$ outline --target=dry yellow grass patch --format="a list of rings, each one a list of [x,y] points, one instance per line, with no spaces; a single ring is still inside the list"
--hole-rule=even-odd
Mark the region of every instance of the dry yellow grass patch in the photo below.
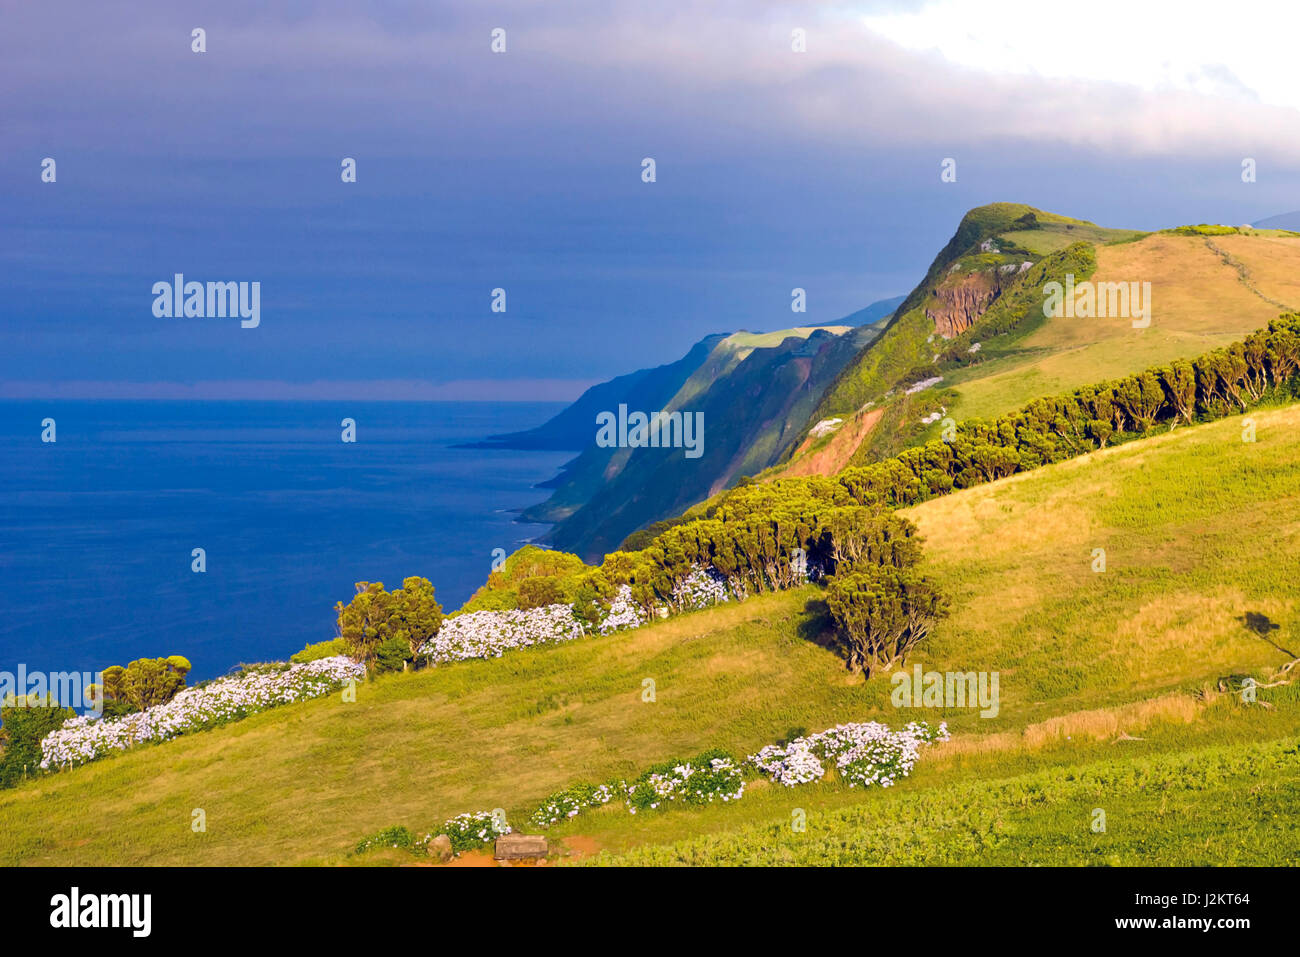
[[[1109,654],[1125,660],[1135,677],[1144,682],[1173,681],[1183,669],[1177,663],[1181,655],[1207,655],[1249,661],[1270,658],[1271,646],[1245,629],[1238,620],[1241,609],[1249,607],[1274,619],[1290,620],[1294,602],[1276,600],[1262,601],[1252,600],[1240,590],[1225,590],[1213,595],[1202,595],[1190,592],[1165,594],[1146,602],[1134,613],[1119,621],[1109,641]]]
[[[1078,739],[1082,741],[1114,740],[1146,730],[1156,724],[1189,724],[1197,720],[1207,705],[1188,693],[1176,692],[1145,700],[1104,708],[1076,711],[1029,725],[1019,732],[1010,731],[983,735],[960,735],[933,749],[933,758],[927,757],[927,763],[948,761],[962,756],[1021,750],[1039,749],[1067,740]]]
[[[1238,273],[1210,248],[1203,237],[1154,235],[1136,243],[1100,247],[1097,251],[1098,267],[1092,282],[1152,282],[1153,329],[1172,322],[1180,332],[1196,335],[1240,334],[1260,328],[1277,315],[1278,307],[1262,299],[1241,282]],[[1254,263],[1268,260],[1276,271],[1288,259],[1293,273],[1300,271],[1300,243],[1278,248],[1277,241],[1258,237],[1210,237],[1214,244],[1227,249],[1253,271]],[[1224,240],[1241,240],[1232,245]]]
[[[1294,309],[1300,309],[1300,270],[1296,267],[1300,258],[1300,238],[1245,236],[1213,237],[1213,242],[1246,267],[1251,280],[1263,294]]]

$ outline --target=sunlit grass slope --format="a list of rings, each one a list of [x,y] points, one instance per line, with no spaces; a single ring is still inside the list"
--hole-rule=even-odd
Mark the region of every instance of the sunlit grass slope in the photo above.
[[[1257,442],[1243,443],[1240,417],[1165,434],[924,504],[908,511],[926,538],[926,568],[954,598],[954,611],[914,660],[929,669],[1000,672],[1000,713],[985,719],[968,710],[899,710],[890,705],[887,677],[865,685],[813,640],[825,627],[814,587],[688,615],[623,634],[387,678],[361,686],[355,704],[333,697],[264,713],[238,724],[137,751],[0,792],[0,862],[8,864],[205,864],[385,861],[383,854],[351,859],[347,851],[360,837],[395,823],[426,830],[458,812],[503,807],[515,823],[547,793],[573,783],[633,774],[652,763],[719,745],[742,755],[787,736],[849,720],[948,720],[955,740],[925,754],[915,776],[892,791],[863,793],[829,782],[790,791],[759,783],[738,804],[631,817],[612,807],[568,823],[554,833],[559,843],[577,834],[611,851],[744,832],[745,847],[718,858],[743,859],[755,838],[788,823],[794,805],[816,816],[859,805],[845,820],[873,830],[884,815],[900,827],[916,819],[907,797],[937,789],[929,828],[941,839],[944,819],[971,805],[997,836],[1007,808],[1024,805],[1012,822],[1020,834],[1064,841],[1054,830],[1095,797],[1082,785],[1043,803],[1063,769],[1127,759],[1211,762],[1226,783],[1149,804],[1154,792],[1133,785],[1131,812],[1185,819],[1162,860],[1184,859],[1212,818],[1189,818],[1196,807],[1223,812],[1217,861],[1231,861],[1242,802],[1230,783],[1246,774],[1223,747],[1293,739],[1300,727],[1294,693],[1273,689],[1274,710],[1192,696],[1229,673],[1269,674],[1297,650],[1300,556],[1300,410],[1300,406],[1253,413]],[[1251,782],[1262,814],[1295,797],[1268,750]],[[1242,623],[1249,612],[1278,625],[1261,637]],[[1270,818],[1259,818],[1250,834],[1271,841]],[[195,808],[206,813],[207,833],[190,829]],[[1105,549],[1106,571],[1092,571],[1097,548]],[[795,847],[783,845],[776,859],[801,859]],[[655,701],[643,701],[646,678],[654,681]],[[953,850],[974,840],[958,827]],[[1006,854],[1030,853],[1028,837]],[[872,837],[859,859],[875,861]],[[981,798],[960,788],[994,787]]]
[[[1049,318],[1019,343],[1020,352],[992,362],[971,366],[949,377],[945,385],[954,385],[959,396],[951,414],[960,419],[976,417],[990,419],[1023,406],[1036,397],[1065,393],[1082,386],[1133,373],[1180,358],[1188,358],[1231,343],[1268,324],[1279,313],[1300,307],[1300,239],[1255,235],[1208,237],[1159,234],[1133,242],[1098,246],[1094,283],[1151,282],[1152,319],[1148,328],[1134,328],[1128,318]]]

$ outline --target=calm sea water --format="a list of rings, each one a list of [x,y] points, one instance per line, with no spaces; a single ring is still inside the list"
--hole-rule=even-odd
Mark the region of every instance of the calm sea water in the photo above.
[[[453,444],[538,425],[562,407],[551,403],[67,402],[0,402],[0,670],[94,671],[143,656],[186,655],[198,680],[224,673],[238,662],[283,659],[306,643],[334,637],[334,602],[351,598],[357,580],[382,581],[391,589],[411,574],[428,577],[447,611],[460,605],[487,576],[495,547],[511,551],[546,527],[514,523],[512,512],[547,497],[532,485],[549,477],[574,453],[457,449]],[[40,422],[50,416],[57,422],[57,443],[42,444]],[[342,443],[340,420],[357,420],[357,443]],[[207,572],[192,572],[192,548],[206,549]]]

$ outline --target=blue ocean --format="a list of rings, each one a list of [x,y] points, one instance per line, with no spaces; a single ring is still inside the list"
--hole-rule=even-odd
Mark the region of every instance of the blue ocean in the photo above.
[[[241,662],[283,659],[308,643],[334,637],[334,603],[350,599],[357,581],[382,581],[391,589],[413,574],[431,579],[445,611],[457,608],[486,579],[495,548],[512,551],[547,528],[513,522],[514,512],[547,497],[533,485],[550,477],[573,453],[454,448],[458,444],[539,425],[563,407],[557,403],[11,401],[0,406],[0,670],[95,671],[144,656],[184,655],[194,664],[191,681],[217,676]],[[356,443],[343,443],[341,421],[356,420]],[[56,442],[41,442],[41,422],[55,419]],[[206,572],[191,570],[196,547],[205,551]]]

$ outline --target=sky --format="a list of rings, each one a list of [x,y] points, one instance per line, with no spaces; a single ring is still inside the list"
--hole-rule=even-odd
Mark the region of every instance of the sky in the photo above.
[[[2,2],[0,29],[0,398],[288,398],[569,400],[594,381],[676,359],[705,334],[834,321],[876,300],[909,292],[967,209],[991,201],[1017,201],[1106,225],[1149,229],[1194,222],[1245,223],[1300,209],[1300,86],[1293,81],[1294,10],[1288,3],[1094,0],[1085,7],[1023,0],[769,3],[764,0],[429,2],[105,2]],[[156,318],[152,286],[179,273],[188,280],[260,282],[262,319],[255,329],[230,319]],[[807,290],[807,314],[790,313],[792,288]],[[956,159],[957,182],[940,181],[943,159]],[[356,183],[341,181],[343,158],[356,159]],[[1241,181],[1243,159],[1256,161],[1256,182]],[[655,159],[656,182],[642,181],[644,158]],[[505,312],[492,311],[493,289],[505,289]],[[205,30],[206,52],[193,52],[193,29]],[[44,159],[55,160],[55,182],[42,182]],[[491,49],[496,29],[505,30],[505,52]]]

